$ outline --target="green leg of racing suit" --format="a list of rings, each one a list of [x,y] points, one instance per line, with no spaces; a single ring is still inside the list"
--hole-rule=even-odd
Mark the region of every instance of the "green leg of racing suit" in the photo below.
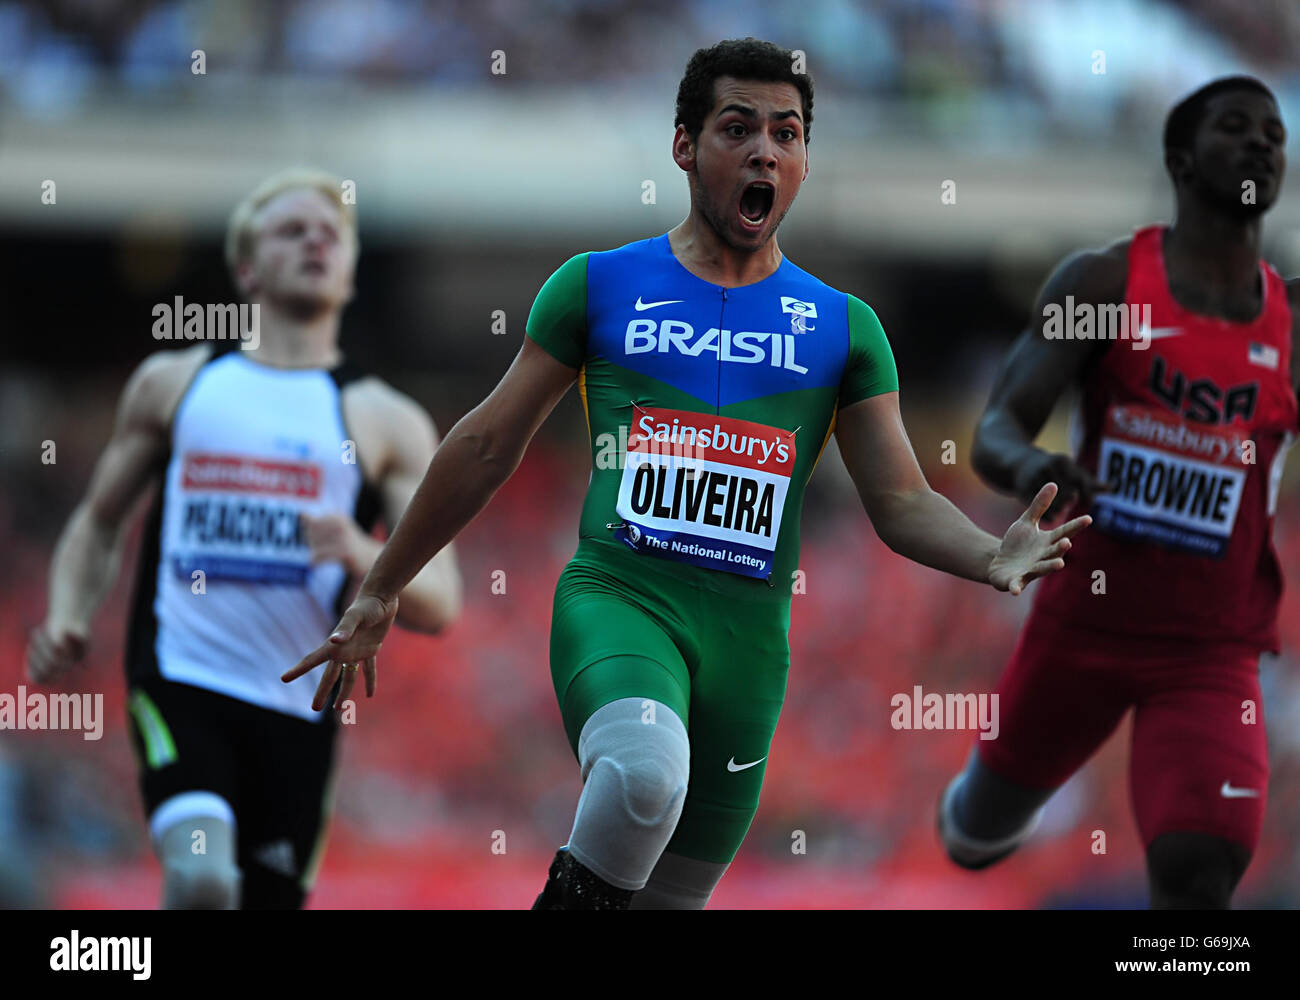
[[[750,600],[731,592],[724,596],[700,584],[701,572],[682,573],[673,563],[612,546],[584,542],[559,579],[555,595],[550,654],[553,682],[574,756],[584,724],[601,706],[629,697],[661,702],[676,712],[688,730],[690,746],[689,782],[684,806],[665,853],[725,865],[736,855],[757,810],[767,756],[784,698],[789,664],[789,587],[781,595],[757,580]]]

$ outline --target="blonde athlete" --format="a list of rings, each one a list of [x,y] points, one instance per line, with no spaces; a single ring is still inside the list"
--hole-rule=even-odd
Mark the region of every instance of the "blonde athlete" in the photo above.
[[[131,615],[126,662],[131,720],[152,842],[164,869],[163,906],[170,908],[298,908],[305,901],[324,842],[338,722],[312,707],[310,692],[283,686],[277,678],[340,613],[350,582],[367,573],[382,546],[368,532],[379,516],[393,526],[410,500],[438,443],[434,425],[418,404],[344,359],[337,344],[341,313],[352,295],[357,245],[353,208],[340,200],[341,181],[316,172],[296,171],[272,177],[234,211],[227,236],[227,261],[240,292],[261,310],[255,349],[241,350],[231,341],[157,353],[142,362],[124,390],[111,439],[56,548],[50,574],[48,615],[31,636],[27,667],[33,680],[51,684],[84,658],[94,614],[117,577],[122,543],[136,499],[159,486],[149,519]],[[446,548],[403,587],[400,625],[434,634],[458,616],[461,588],[453,552]],[[198,831],[204,835],[204,852],[193,851]]]

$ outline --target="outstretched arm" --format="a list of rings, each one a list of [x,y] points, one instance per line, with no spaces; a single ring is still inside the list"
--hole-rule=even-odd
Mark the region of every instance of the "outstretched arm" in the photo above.
[[[469,523],[517,468],[532,437],[576,378],[576,370],[560,363],[527,338],[501,382],[486,399],[455,424],[434,455],[410,503],[361,586],[360,594],[392,602],[422,567]]]
[[[438,447],[437,431],[427,414],[415,403],[407,401],[408,405],[398,408],[390,425],[394,433],[394,458],[392,466],[382,483],[385,516],[388,524],[396,524],[409,506]],[[462,600],[462,585],[453,544],[449,542],[424,565],[402,591],[397,620],[404,627],[434,633],[442,630],[458,617]]]
[[[836,434],[841,453],[877,535],[895,552],[924,565],[1017,594],[1033,579],[1065,566],[1062,557],[1070,546],[1069,538],[1090,523],[1090,517],[1080,517],[1047,533],[1036,526],[1056,494],[1055,484],[1047,484],[1001,540],[978,528],[946,498],[931,489],[920,468],[901,421],[897,392],[886,392],[855,403],[838,412]]]
[[[1050,339],[1043,332],[1050,306],[1063,311],[1073,302],[1106,305],[1123,303],[1127,271],[1126,244],[1119,244],[1104,251],[1075,253],[1060,264],[1039,293],[1029,325],[1009,350],[977,429],[972,451],[973,467],[991,487],[1028,503],[1047,482],[1057,482],[1061,489],[1048,515],[1052,518],[1076,499],[1081,510],[1088,508],[1100,484],[1067,455],[1050,453],[1033,444],[1058,400],[1109,345],[1105,340]]]
[[[349,386],[343,401],[345,416],[352,426],[364,423],[383,445],[376,453],[375,481],[381,498],[384,521],[391,528],[397,524],[410,503],[437,449],[438,437],[433,422],[418,403],[378,379],[367,379]],[[462,587],[453,544],[448,544],[416,574],[399,595],[397,623],[408,629],[435,634],[449,626],[460,613]],[[342,563],[351,579],[362,579],[371,570],[384,545],[347,514],[329,514],[318,517],[305,517],[313,562],[336,560]]]
[[[288,682],[329,661],[312,706],[320,710],[344,663],[365,666],[367,694],[373,694],[375,682],[374,657],[396,614],[399,594],[429,560],[445,547],[481,510],[518,465],[531,438],[576,378],[576,370],[558,361],[528,338],[504,377],[488,397],[453,426],[434,455],[409,505],[362,583],[358,595],[329,639],[282,676]],[[345,700],[351,688],[353,671],[348,672],[338,701]]]

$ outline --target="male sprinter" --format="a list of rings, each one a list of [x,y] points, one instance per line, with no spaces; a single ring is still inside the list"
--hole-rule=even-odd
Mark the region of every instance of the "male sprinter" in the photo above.
[[[1026,497],[1050,479],[1062,485],[1054,507],[1073,501],[1093,511],[1098,527],[1081,540],[1065,571],[1044,582],[1000,686],[1000,739],[981,743],[942,797],[938,826],[950,857],[963,867],[982,868],[1009,854],[1028,836],[1046,799],[1095,752],[1132,706],[1131,795],[1146,852],[1152,908],[1226,908],[1259,838],[1269,775],[1257,669],[1261,650],[1278,650],[1277,615],[1282,583],[1270,531],[1282,463],[1297,424],[1292,309],[1300,283],[1284,281],[1260,259],[1261,218],[1277,197],[1285,166],[1285,132],[1274,96],[1253,77],[1216,79],[1176,105],[1164,130],[1165,161],[1174,185],[1177,213],[1173,226],[1149,226],[1101,251],[1076,253],[1061,264],[1042,290],[1031,325],[1012,348],[977,431],[973,463],[991,486]],[[1070,296],[1077,305],[1150,307],[1149,327],[1134,341],[1052,339],[1040,331]],[[1075,459],[1047,453],[1032,445],[1059,396],[1074,384],[1082,385],[1082,440]]]
[[[436,430],[419,405],[345,361],[337,345],[340,316],[352,293],[357,247],[353,208],[343,203],[337,178],[297,170],[269,178],[235,209],[227,235],[226,258],[241,293],[261,309],[257,348],[217,353],[207,343],[146,358],[125,388],[112,437],[53,555],[48,618],[33,633],[28,655],[32,679],[51,682],[83,657],[94,613],[117,576],[121,544],[134,502],[157,481],[162,485],[145,533],[126,656],[130,711],[152,841],[164,873],[163,906],[172,908],[298,908],[309,890],[325,839],[337,721],[313,709],[306,693],[284,687],[276,678],[339,613],[349,580],[367,572],[381,546],[368,533],[378,513],[395,525],[435,448]],[[461,585],[450,548],[413,577],[402,593],[401,625],[433,634],[457,615]],[[192,849],[201,830],[205,851]]]
[[[825,285],[784,258],[773,235],[807,174],[813,88],[807,76],[791,73],[792,53],[750,38],[695,52],[679,87],[673,157],[690,181],[691,214],[672,232],[614,250],[579,254],[550,276],[532,307],[523,348],[497,388],[448,433],[412,503],[333,636],[285,675],[289,680],[328,660],[315,703],[323,705],[344,663],[364,662],[368,687],[375,682],[374,656],[396,610],[401,586],[475,515],[516,467],[531,436],[577,377],[593,442],[627,440],[618,469],[596,462],[581,520],[577,552],[557,583],[551,639],[551,670],[565,725],[585,783],[568,847],[558,853],[535,909],[625,909],[635,893],[637,908],[703,908],[750,827],[786,686],[790,602],[803,489],[836,421],[841,450],[876,530],[895,551],[936,568],[1017,593],[1032,579],[1056,568],[1085,517],[1046,534],[1035,525],[1056,490],[1047,486],[1002,541],[978,529],[925,482],[900,421],[895,366],[881,325],[865,303]]]

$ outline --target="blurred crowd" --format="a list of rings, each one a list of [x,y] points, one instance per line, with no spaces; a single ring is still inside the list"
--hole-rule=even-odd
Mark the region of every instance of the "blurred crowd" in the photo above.
[[[1009,134],[1120,129],[1214,74],[1247,67],[1264,74],[1282,91],[1300,91],[1300,7],[1290,0],[991,0],[768,0],[736,5],[727,0],[82,0],[0,0],[0,90],[29,114],[67,113],[108,81],[156,98],[175,97],[197,50],[203,50],[206,76],[255,89],[271,77],[386,85],[483,85],[491,81],[493,52],[506,53],[506,78],[514,83],[670,88],[693,47],[710,39],[754,35],[809,52],[809,70],[821,87],[881,100],[918,130],[940,131],[964,120]],[[221,99],[223,88],[206,88],[196,99]],[[1116,82],[1099,87],[1098,75]]]

